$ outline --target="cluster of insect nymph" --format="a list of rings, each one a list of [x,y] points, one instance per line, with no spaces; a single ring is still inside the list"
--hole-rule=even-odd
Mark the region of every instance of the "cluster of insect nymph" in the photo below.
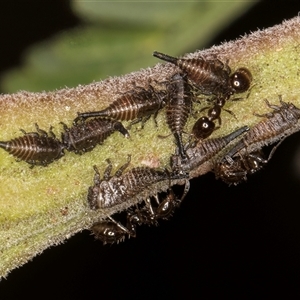
[[[112,162],[107,158],[107,166],[102,178],[98,169],[95,165],[94,183],[87,191],[87,205],[92,211],[109,209],[113,207],[123,207],[131,199],[136,199],[135,204],[125,208],[126,218],[125,225],[109,215],[92,226],[91,230],[96,238],[106,243],[117,243],[127,237],[136,237],[136,227],[140,225],[157,225],[160,219],[168,219],[181,203],[189,190],[189,180],[190,172],[202,166],[226,148],[225,154],[213,162],[213,170],[216,176],[229,184],[236,184],[246,179],[248,174],[254,173],[269,161],[278,145],[300,118],[300,110],[292,104],[284,102],[280,99],[280,105],[265,103],[272,111],[259,116],[263,120],[250,129],[246,126],[237,129],[228,135],[216,138],[208,138],[222,125],[221,114],[223,110],[234,117],[233,113],[224,107],[228,100],[245,100],[245,98],[237,98],[235,94],[249,92],[252,85],[252,73],[245,67],[241,67],[232,72],[227,61],[223,62],[217,58],[207,59],[202,57],[192,58],[177,58],[154,51],[153,56],[174,65],[174,73],[158,88],[151,84],[146,88],[137,86],[121,95],[106,108],[98,111],[79,112],[71,127],[61,122],[63,132],[60,139],[55,136],[50,126],[49,134],[36,124],[36,132],[26,132],[22,130],[23,135],[8,141],[0,141],[0,146],[19,160],[23,160],[32,166],[39,165],[46,166],[64,155],[65,150],[82,155],[104,142],[107,137],[117,131],[128,138],[131,125],[141,121],[142,126],[153,115],[155,119],[160,110],[164,110],[166,122],[174,139],[175,152],[170,159],[170,166],[160,169],[143,166],[130,169],[131,158],[129,154],[126,162],[112,175]],[[183,143],[183,136],[188,119],[200,113],[200,117],[193,125],[187,143]],[[279,141],[266,159],[260,149],[276,136]],[[179,183],[184,185],[184,190],[180,198],[173,192],[172,185]],[[164,192],[159,190],[151,194],[151,188],[163,182],[167,183],[168,189]],[[194,105],[204,98],[207,105],[195,113]],[[121,121],[132,121],[126,130]]]

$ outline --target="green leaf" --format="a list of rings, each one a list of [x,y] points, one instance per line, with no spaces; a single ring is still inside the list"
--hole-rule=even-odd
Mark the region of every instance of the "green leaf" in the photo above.
[[[48,40],[33,46],[24,54],[24,65],[7,73],[2,79],[1,87],[3,91],[10,93],[20,90],[35,91],[52,90],[66,86],[74,86],[104,79],[110,76],[117,76],[156,64],[158,60],[151,56],[153,51],[157,50],[174,55],[181,55],[188,51],[202,47],[207,44],[218,32],[231,23],[233,19],[242,14],[257,2],[246,2],[242,1],[234,2],[221,1],[215,2],[150,2],[134,1],[100,2],[74,1],[74,10],[85,20],[85,24],[75,29],[63,32]]]

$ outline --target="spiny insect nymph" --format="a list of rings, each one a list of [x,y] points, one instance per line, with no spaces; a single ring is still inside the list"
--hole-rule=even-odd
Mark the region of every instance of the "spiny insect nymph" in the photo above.
[[[268,145],[285,137],[290,133],[288,132],[294,132],[298,123],[300,119],[300,109],[296,107],[293,103],[289,103],[283,102],[280,95],[280,106],[268,103],[270,101],[265,100],[267,106],[274,111],[264,114],[254,114],[257,116],[266,118],[260,122],[249,130],[239,142],[228,154],[228,156],[233,157],[237,153],[242,150],[248,149],[246,150],[251,152],[253,148],[260,148],[264,146],[264,145]]]
[[[50,127],[49,136],[47,132],[43,130],[42,131],[36,123],[35,125],[37,132],[31,132],[27,133],[21,129],[24,134],[25,135],[8,141],[0,141],[0,147],[2,148],[14,156],[19,160],[22,160],[32,165],[39,165],[46,166],[55,160],[61,158],[64,154],[64,147],[62,143],[57,139],[52,131],[52,127]]]
[[[212,158],[222,150],[226,146],[232,141],[245,132],[250,129],[246,126],[245,126],[225,136],[217,138],[198,141],[196,145],[187,149],[186,153],[188,157],[188,160],[183,160],[177,155],[173,155],[171,158],[171,165],[173,170],[188,172],[193,170],[197,168]]]
[[[65,147],[68,151],[72,151],[77,154],[81,154],[85,152],[91,151],[96,145],[103,143],[105,139],[113,133],[113,132],[118,131],[124,135],[125,137],[129,137],[129,133],[123,126],[120,122],[113,120],[101,118],[95,118],[85,122],[79,123],[75,125],[70,128],[68,128],[66,124],[62,123],[64,128],[64,132],[62,134],[62,142]]]
[[[87,200],[91,209],[95,209],[111,207],[125,202],[135,197],[140,193],[147,189],[152,185],[161,181],[166,180],[171,176],[171,179],[180,179],[185,177],[181,175],[171,174],[165,169],[161,170],[147,167],[137,167],[132,169],[124,174],[121,173],[130,165],[130,155],[127,163],[120,167],[120,169],[116,172],[114,176],[111,176],[112,164],[108,159],[108,164],[109,164],[104,173],[103,180],[100,179],[100,174],[96,166],[94,166],[95,173],[94,180],[94,185],[89,188]]]
[[[135,123],[141,121],[143,123],[149,119],[153,113],[155,118],[159,110],[164,107],[165,103],[166,92],[163,90],[158,90],[154,89],[150,84],[148,89],[138,87],[123,94],[116,100],[106,108],[100,111],[86,112],[82,113],[78,113],[78,117],[74,121],[76,124],[79,120],[83,120],[90,117],[107,117],[112,118],[116,120],[126,121],[133,120]]]
[[[249,130],[243,137],[224,157],[220,162],[216,163],[214,170],[216,177],[221,179],[228,184],[237,184],[243,180],[246,180],[246,175],[251,174],[262,168],[262,166],[269,161],[277,148],[287,135],[294,132],[300,118],[300,109],[293,105],[295,104],[283,102],[280,95],[280,106],[272,104],[265,100],[267,106],[273,109],[273,111],[265,114],[254,114],[260,117],[265,117],[265,119],[260,122]],[[260,150],[263,146],[271,144],[279,140],[276,146],[274,146],[267,159],[264,159],[261,151]]]

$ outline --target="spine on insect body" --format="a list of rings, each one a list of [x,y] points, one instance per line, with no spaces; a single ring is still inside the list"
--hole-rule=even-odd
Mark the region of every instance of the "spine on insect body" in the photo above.
[[[153,52],[153,56],[165,61],[172,63],[172,64],[177,65],[178,61],[178,58],[170,56],[170,55],[165,54],[155,51]]]
[[[62,142],[67,150],[75,152],[77,154],[82,154],[85,152],[91,151],[96,145],[103,143],[106,138],[116,131],[118,131],[124,135],[125,137],[129,137],[129,133],[120,122],[108,119],[100,118],[95,118],[88,121],[77,124],[69,128],[63,123],[64,131],[62,134]]]
[[[0,147],[18,159],[26,162],[32,165],[39,165],[46,166],[52,162],[60,158],[64,155],[64,147],[62,143],[57,139],[51,130],[50,131],[51,137],[44,131],[40,129],[36,123],[37,132],[33,132],[27,133],[23,131],[24,135],[20,137],[13,139],[9,141],[0,141]]]

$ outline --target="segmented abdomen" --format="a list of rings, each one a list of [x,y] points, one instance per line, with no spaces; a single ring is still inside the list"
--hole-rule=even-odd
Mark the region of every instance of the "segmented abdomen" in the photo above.
[[[220,60],[205,60],[202,58],[194,59],[178,59],[177,65],[181,68],[183,72],[187,73],[188,77],[203,94],[208,94],[206,95],[214,94],[225,93],[231,88],[229,79],[230,71],[229,67],[225,70],[224,65]]]
[[[108,119],[100,118],[95,118],[90,120],[73,126],[69,129],[64,123],[64,130],[65,130],[62,134],[62,141],[65,147],[68,151],[72,151],[78,154],[90,151],[97,145],[103,143],[104,140],[114,132],[118,131],[127,137],[130,136],[128,132],[123,126],[120,122]]]
[[[273,105],[266,100],[267,106],[273,109],[273,111],[262,115],[257,116],[267,117],[249,130],[249,131],[243,138],[228,154],[230,157],[235,155],[239,151],[244,148],[248,147],[252,145],[261,143],[261,146],[269,144],[272,142],[271,139],[275,139],[277,140],[284,137],[285,133],[293,129],[298,122],[300,118],[300,109],[293,104],[284,102],[280,99],[281,106]]]
[[[195,147],[189,148],[185,151],[188,157],[188,160],[181,160],[177,154],[172,157],[172,169],[178,169],[184,171],[188,171],[192,170],[196,168],[213,157],[219,152],[233,140],[243,133],[250,129],[246,126],[241,128],[226,136],[218,138],[204,140],[200,140]]]
[[[118,100],[114,102],[107,108],[102,111],[102,115],[108,116],[118,120],[125,120],[125,121],[137,119],[141,114],[142,116],[142,109],[144,104],[145,106],[146,102],[145,100],[143,104],[142,99],[131,94],[126,94],[118,99]]]
[[[206,60],[202,57],[196,58],[176,58],[156,51],[152,54],[158,58],[172,63],[179,67],[187,76],[190,81],[204,94],[210,95],[211,94],[226,94],[231,93],[231,88],[230,77],[231,70],[227,64],[223,64],[220,60],[216,59],[210,60]]]
[[[171,81],[168,86],[168,95],[169,97],[166,108],[166,117],[167,123],[171,131],[174,135],[178,146],[182,155],[184,156],[183,150],[182,139],[182,133],[192,108],[192,97],[189,86],[186,80],[186,78],[179,74],[175,74],[171,79]]]
[[[187,121],[189,114],[191,110],[192,103],[191,94],[189,91],[189,87],[185,79],[179,74],[175,74],[171,79],[171,81],[168,87],[169,98],[167,103],[166,110],[166,116],[168,125],[172,132],[179,132],[181,133]]]
[[[89,188],[88,197],[88,201],[92,209],[105,208],[114,206],[123,203],[137,195],[145,189],[153,184],[168,178],[168,174],[166,171],[158,170],[146,167],[137,167],[129,171],[120,177],[114,176],[108,180],[104,180],[100,182],[96,182],[94,186]]]
[[[24,136],[13,139],[7,142],[0,142],[0,147],[2,148],[17,158],[26,162],[33,165],[43,165],[45,166],[64,155],[63,149],[64,148],[61,142],[55,138],[47,136],[42,136],[37,133],[26,133]]]
[[[78,113],[78,117],[75,119],[75,123],[78,119],[82,118],[97,117],[95,116],[109,117],[118,120],[122,120],[127,121],[145,117],[158,112],[165,104],[165,91],[155,90],[151,85],[148,90],[138,87],[134,90],[130,91],[126,93],[121,96],[106,108],[104,110],[91,112],[82,113]]]
[[[274,136],[284,132],[292,127],[297,124],[300,118],[300,110],[291,103],[286,103],[281,100],[281,106],[279,107],[273,112],[269,114],[269,118],[260,122],[250,130],[244,138],[245,143],[257,142]],[[271,105],[272,108],[277,106]],[[268,117],[268,114],[265,115]]]
[[[127,199],[128,199],[135,195],[139,193],[149,186],[153,185],[152,184],[168,178],[168,174],[166,171],[160,170],[155,169],[147,167],[137,167],[126,173],[123,177],[123,181],[124,185],[128,187],[124,194]]]

